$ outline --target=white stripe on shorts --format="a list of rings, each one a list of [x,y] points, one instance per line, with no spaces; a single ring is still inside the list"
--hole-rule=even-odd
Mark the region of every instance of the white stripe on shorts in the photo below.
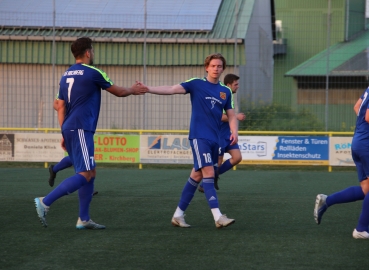
[[[79,129],[78,130],[79,138],[81,147],[84,160],[86,168],[87,171],[91,170],[90,167],[89,160],[88,151],[85,140],[84,131],[85,130]]]
[[[197,139],[193,139],[194,148],[196,156],[197,156],[198,166],[200,168],[202,168],[201,156],[200,155],[197,142]]]

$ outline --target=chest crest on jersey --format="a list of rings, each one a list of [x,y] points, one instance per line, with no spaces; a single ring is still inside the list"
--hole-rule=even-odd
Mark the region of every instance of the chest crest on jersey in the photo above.
[[[226,93],[222,92],[220,92],[220,98],[224,100],[226,100]]]

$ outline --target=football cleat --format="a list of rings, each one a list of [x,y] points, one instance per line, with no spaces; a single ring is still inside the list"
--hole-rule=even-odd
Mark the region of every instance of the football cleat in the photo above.
[[[226,227],[234,223],[235,223],[235,219],[231,219],[227,218],[227,216],[226,215],[222,215],[216,222],[215,220],[215,224],[217,228],[221,228]]]
[[[217,190],[219,190],[218,182],[220,178],[219,179],[219,174],[217,173],[215,173],[214,182],[214,188]]]
[[[82,221],[79,217],[76,226],[76,228],[80,230],[89,229],[96,230],[105,229],[106,227],[107,226],[101,225],[96,223],[90,219],[89,221]]]
[[[315,222],[319,225],[321,222],[322,217],[326,210],[327,210],[328,206],[326,205],[326,201],[327,195],[322,194],[318,194],[316,198],[314,212],[314,216]]]
[[[354,228],[353,234],[352,234],[355,239],[369,239],[369,233],[365,231],[361,232],[360,232],[355,229]]]
[[[50,186],[52,187],[54,186],[54,182],[56,177],[56,173],[53,170],[54,165],[50,165],[49,168],[49,173],[50,175],[48,181]]]
[[[42,201],[43,199],[43,197],[39,197],[34,199],[35,204],[37,213],[40,221],[42,225],[42,226],[46,228],[48,226],[47,224],[46,217],[48,210],[49,212],[49,207],[45,206]]]
[[[185,218],[184,220],[185,215],[183,215],[179,217],[173,217],[171,221],[172,225],[175,226],[185,228],[187,228],[192,227],[190,225],[186,223]]]

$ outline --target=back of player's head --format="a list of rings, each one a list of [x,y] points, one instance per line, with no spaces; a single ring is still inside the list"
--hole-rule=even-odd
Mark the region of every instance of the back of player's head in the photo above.
[[[235,81],[239,80],[240,77],[234,74],[227,74],[224,78],[224,85],[232,84]]]
[[[222,54],[218,53],[213,53],[206,57],[205,62],[204,60],[204,64],[205,68],[208,67],[211,61],[211,60],[216,59],[218,59],[222,61],[223,63],[223,71],[226,67],[226,61],[224,57],[223,58]]]
[[[75,58],[77,59],[82,57],[87,50],[91,50],[92,48],[92,41],[90,38],[86,37],[83,37],[79,38],[71,44],[71,51]]]

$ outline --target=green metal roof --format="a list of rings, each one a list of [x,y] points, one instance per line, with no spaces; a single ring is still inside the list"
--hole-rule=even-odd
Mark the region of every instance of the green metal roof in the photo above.
[[[238,40],[238,43],[242,43],[246,35],[248,25],[255,0],[223,0],[215,22],[214,27],[211,31],[147,31],[146,42],[151,43],[230,43],[234,43],[235,36]],[[56,41],[69,41],[73,40],[77,37],[84,36],[88,36],[99,42],[144,42],[144,29],[139,29],[133,31],[110,29],[112,30],[103,29],[95,30],[97,29],[65,28],[56,28]],[[53,28],[38,28],[25,26],[23,27],[2,27],[0,30],[0,39],[35,40],[43,40],[50,41],[53,37]],[[236,4],[238,12],[238,23],[236,27]]]
[[[216,52],[222,53],[227,60],[227,65],[244,65],[245,61],[244,57],[238,57],[236,62],[234,58],[234,44],[214,43],[216,44],[189,44],[177,43],[165,44],[147,44],[146,49],[146,64],[152,66],[176,66],[203,65],[203,62],[207,55]],[[0,40],[0,63],[7,63],[38,64],[52,64],[52,42],[41,41],[7,40]],[[144,47],[142,43],[126,43],[98,42],[94,44],[95,56],[94,63],[97,65],[131,65],[135,66],[144,64]],[[55,64],[60,65],[69,65],[75,61],[70,51],[70,42],[56,42],[56,53]],[[244,44],[238,44],[237,49],[238,52],[244,51]]]
[[[327,65],[328,51],[329,53],[329,76],[367,76],[369,73],[368,68],[368,61],[364,61],[369,53],[369,31],[367,31],[359,37],[351,41],[338,43],[330,47],[329,50],[325,50],[318,54],[291,70],[286,73],[285,76],[291,76],[295,77],[300,76],[325,76],[327,73]]]

